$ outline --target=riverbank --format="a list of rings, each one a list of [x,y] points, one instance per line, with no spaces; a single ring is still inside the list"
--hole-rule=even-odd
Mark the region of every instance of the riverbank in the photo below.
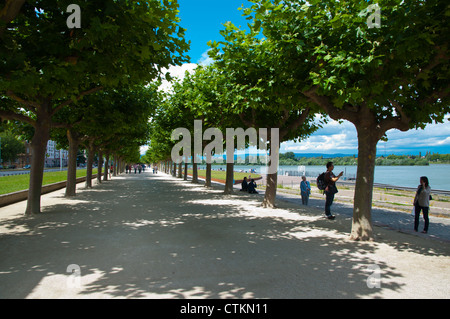
[[[420,176],[427,176],[430,182],[430,185],[433,190],[439,190],[450,191],[450,184],[448,181],[448,171],[450,171],[450,164],[441,164],[437,165],[433,164],[428,166],[375,166],[374,182],[378,184],[388,184],[403,187],[418,188]],[[284,175],[295,176],[300,176],[304,175],[316,179],[318,175],[326,170],[326,166],[284,166],[280,165],[278,171],[278,176]],[[342,180],[351,180],[356,178],[357,166],[343,166],[335,165],[334,171],[337,175],[341,171],[345,172]],[[264,174],[265,166],[245,165],[238,165],[234,165],[234,170],[238,172],[242,170],[244,172],[253,169],[256,174]],[[212,168],[226,170],[226,165],[216,165]],[[204,165],[200,165],[198,169],[206,167]]]
[[[415,191],[397,190],[380,188],[374,187],[373,196],[372,207],[377,208],[386,208],[410,214],[413,206],[413,200],[415,195]],[[442,195],[435,195],[432,191],[433,199],[430,203],[430,216],[450,218],[450,196]],[[278,188],[277,192],[286,193],[300,196],[299,185],[302,177],[278,175]],[[339,192],[335,197],[335,202],[339,202],[349,204],[353,204],[354,192],[354,184],[337,182]],[[324,197],[321,191],[315,185],[316,181],[315,178],[308,177],[307,179],[311,184],[312,187],[311,198],[323,199]],[[264,174],[260,188],[265,189],[266,180]]]

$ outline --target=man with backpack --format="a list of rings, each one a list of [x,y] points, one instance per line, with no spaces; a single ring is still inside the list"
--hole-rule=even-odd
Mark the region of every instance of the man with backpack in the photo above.
[[[332,214],[330,209],[334,199],[335,194],[338,192],[337,188],[335,184],[343,174],[341,171],[338,176],[335,176],[333,172],[334,167],[333,162],[328,162],[326,166],[327,167],[327,171],[319,175],[317,179],[317,185],[319,189],[323,190],[326,196],[325,209],[325,214],[328,219],[333,219],[336,217]]]

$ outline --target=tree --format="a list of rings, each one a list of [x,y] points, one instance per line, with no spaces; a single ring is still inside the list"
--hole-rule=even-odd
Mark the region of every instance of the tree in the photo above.
[[[1,156],[0,157],[3,162],[11,162],[15,161],[20,153],[24,153],[25,147],[23,141],[18,140],[14,134],[8,131],[0,133],[0,141],[1,153],[0,151]]]
[[[129,145],[139,146],[147,142],[149,127],[148,121],[159,102],[159,96],[156,85],[152,84],[147,87],[138,86],[120,90],[107,90],[86,97],[76,105],[69,106],[56,114],[54,120],[59,122],[63,128],[55,131],[52,139],[56,140],[65,148],[69,148],[68,176],[65,196],[74,196],[76,192],[76,164],[78,149],[83,143],[89,150],[88,177],[91,178],[94,149],[94,142],[107,154],[111,154],[112,157],[117,157],[119,151]],[[91,182],[86,185],[91,188]],[[104,165],[107,167],[108,159]]]
[[[23,121],[34,127],[34,133],[31,143],[33,154],[28,200],[26,214],[39,213],[45,150],[55,114],[67,106],[78,101],[85,96],[106,88],[117,87],[125,88],[131,85],[147,83],[160,75],[162,68],[180,64],[187,60],[183,55],[189,45],[184,40],[184,30],[177,25],[177,2],[160,1],[156,0],[142,1],[108,0],[100,2],[84,1],[80,3],[83,24],[81,29],[68,29],[66,23],[66,15],[62,14],[61,8],[66,8],[72,1],[50,0],[33,5],[24,5],[21,12],[11,21],[3,34],[0,55],[0,96],[6,96],[20,104],[20,107],[0,106],[0,118]]]
[[[275,207],[275,203],[277,184],[277,174],[280,142],[290,140],[303,139],[319,128],[314,122],[314,115],[316,111],[312,106],[311,102],[296,90],[295,80],[290,73],[277,71],[288,67],[289,62],[280,58],[281,52],[272,42],[259,38],[260,26],[257,19],[251,24],[249,24],[250,32],[244,32],[229,22],[225,24],[225,28],[221,33],[226,41],[209,43],[213,48],[210,54],[215,60],[218,69],[226,75],[226,81],[230,83],[229,88],[229,95],[233,97],[231,107],[234,113],[238,114],[243,124],[248,128],[268,129],[267,141],[271,142],[266,146],[269,150],[271,163],[269,167],[274,169],[267,174],[267,185],[263,203],[263,207]],[[272,129],[278,129],[278,140],[272,136]]]
[[[231,111],[229,97],[227,89],[229,83],[225,74],[217,68],[215,64],[206,67],[198,66],[193,75],[187,75],[183,83],[187,94],[187,105],[195,118],[201,120],[202,126],[201,138],[202,156],[206,157],[206,166],[205,187],[211,187],[211,173],[213,156],[221,154],[226,143],[223,137],[225,132],[225,139],[226,137],[227,128],[235,128],[243,125],[238,115]],[[226,194],[232,193],[234,177],[233,164],[227,161],[226,180],[224,192]]]
[[[386,138],[386,132],[391,129],[406,131],[413,128],[422,128],[433,122],[442,122],[450,110],[448,102],[449,88],[448,42],[450,9],[444,1],[434,0],[425,1],[421,0],[399,1],[379,0],[378,5],[382,8],[381,27],[370,28],[367,22],[371,17],[367,1],[283,1],[261,2],[251,0],[255,3],[250,9],[246,9],[246,14],[254,13],[258,23],[263,28],[265,37],[280,49],[280,58],[289,61],[289,68],[280,68],[278,72],[287,72],[295,78],[299,92],[321,108],[335,120],[346,119],[354,124],[358,134],[358,164],[351,238],[357,240],[373,240],[371,213],[376,147],[379,140]]]
[[[6,0],[4,1],[4,5],[0,8],[0,39],[2,38],[8,24],[9,23],[16,18],[25,2],[25,0]]]

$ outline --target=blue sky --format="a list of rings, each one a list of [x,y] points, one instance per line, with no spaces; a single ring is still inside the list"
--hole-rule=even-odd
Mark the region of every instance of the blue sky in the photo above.
[[[211,40],[221,41],[222,37],[219,32],[224,28],[222,24],[229,20],[238,26],[246,26],[247,22],[238,8],[242,6],[249,7],[251,3],[241,0],[178,0],[181,20],[180,25],[186,29],[186,39],[191,41],[191,47],[188,54],[191,58],[191,62],[179,67],[173,68],[169,70],[172,76],[182,77],[185,71],[191,71],[199,64],[208,64],[207,52],[208,48],[207,42]],[[450,115],[447,115],[445,123],[428,125],[425,130],[411,130],[407,132],[401,132],[397,130],[387,131],[388,142],[379,142],[377,154],[381,155],[398,154],[424,154],[428,151],[442,153],[450,153]],[[337,153],[350,154],[357,154],[357,134],[353,124],[346,122],[340,123],[332,121],[308,138],[300,143],[288,142],[282,144],[280,152],[292,151],[298,153],[316,153],[333,154]]]
[[[241,0],[178,0],[180,13],[179,16],[181,20],[180,24],[183,28],[187,29],[186,34],[186,39],[191,41],[191,48],[189,54],[192,63],[200,63],[206,56],[206,52],[208,49],[207,42],[211,40],[222,41],[222,37],[219,31],[225,28],[221,25],[229,20],[238,26],[247,26],[247,21],[238,8],[244,4],[245,7],[250,7],[251,3]]]

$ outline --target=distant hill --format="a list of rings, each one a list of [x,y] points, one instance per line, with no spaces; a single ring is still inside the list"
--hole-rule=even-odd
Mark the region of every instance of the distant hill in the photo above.
[[[346,154],[338,153],[332,154],[314,153],[294,153],[296,158],[312,158],[316,157],[331,158],[348,157],[355,156],[356,158],[357,154]]]

